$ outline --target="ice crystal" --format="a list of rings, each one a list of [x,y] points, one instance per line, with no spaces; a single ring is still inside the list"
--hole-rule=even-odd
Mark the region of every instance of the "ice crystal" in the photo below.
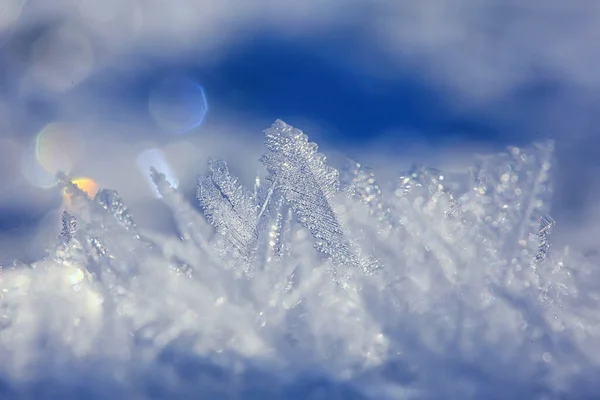
[[[0,276],[0,373],[0,398],[94,397],[99,398],[288,398],[593,398],[600,390],[596,378],[600,362],[599,269],[571,246],[549,244],[555,222],[550,215],[553,143],[544,143],[479,158],[462,176],[416,165],[393,182],[380,182],[373,171],[353,160],[336,171],[302,132],[278,120],[266,132],[268,150],[262,159],[268,175],[257,177],[253,190],[246,189],[222,161],[210,161],[208,173],[198,178],[199,210],[154,169],[150,173],[163,202],[170,208],[179,233],[176,237],[137,228],[132,214],[115,191],[100,190],[92,200],[62,173],[58,179],[69,198],[56,248],[36,264],[5,267]]]
[[[325,164],[325,156],[317,152],[317,145],[308,141],[308,137],[301,131],[286,124],[279,119],[266,132],[268,153],[260,159],[266,167],[275,188],[280,191],[298,216],[299,220],[312,234],[316,238],[315,246],[318,250],[330,256],[333,262],[342,265],[354,265],[369,274],[379,267],[377,261],[361,255],[361,250],[352,240],[340,221],[339,213],[335,208],[335,198],[339,190],[339,172]]]
[[[543,262],[550,249],[550,243],[548,237],[552,230],[555,224],[555,222],[549,215],[545,215],[540,218],[540,229],[538,233],[538,238],[539,242],[538,249],[536,256],[536,262],[539,263]]]
[[[227,247],[234,258],[239,259],[247,265],[252,263],[252,256],[255,252],[255,247],[258,237],[258,227],[260,219],[258,207],[254,198],[249,191],[238,183],[236,178],[230,174],[226,163],[222,161],[211,161],[209,163],[210,175],[198,177],[198,199],[204,210],[204,214],[208,220],[227,243]]]
[[[116,191],[112,190],[103,189],[96,194],[95,199],[103,208],[111,213],[119,222],[123,226],[127,229],[135,229],[135,224],[129,211]]]
[[[62,216],[62,225],[63,225],[61,233],[61,237],[66,245],[72,240],[72,239],[76,230],[77,223],[75,218],[66,211],[63,211]]]

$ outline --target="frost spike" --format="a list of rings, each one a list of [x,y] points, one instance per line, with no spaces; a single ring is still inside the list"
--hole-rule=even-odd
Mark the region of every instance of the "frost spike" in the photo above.
[[[338,171],[324,164],[325,156],[317,152],[319,146],[308,141],[308,137],[300,130],[292,127],[277,119],[272,126],[265,131],[266,143],[269,153],[263,156],[260,161],[264,164],[270,174],[270,179],[276,188],[280,190],[297,215],[302,225],[306,227],[317,240],[316,249],[328,255],[337,264],[344,265],[351,264],[358,267],[365,273],[371,273],[378,268],[375,262],[363,258],[346,237],[333,205],[333,199],[340,187]]]
[[[160,194],[165,202],[172,210],[180,232],[185,240],[192,240],[201,249],[207,254],[212,255],[212,250],[208,244],[209,226],[179,193],[171,185],[166,178],[166,176],[155,169],[151,167],[150,172],[151,178]]]
[[[103,189],[98,192],[94,198],[95,203],[96,202],[106,210],[118,220],[121,226],[128,230],[134,229],[135,231],[136,226],[127,207],[117,192],[113,190]]]
[[[540,218],[540,229],[538,233],[538,238],[539,242],[538,249],[535,259],[536,264],[541,264],[545,260],[548,253],[551,245],[548,239],[548,236],[551,232],[556,223],[549,215],[545,215]]]
[[[239,184],[237,179],[230,174],[226,162],[209,160],[209,176],[198,176],[198,185],[197,196],[207,219],[216,229],[227,244],[227,250],[237,259],[249,263],[254,252],[258,237],[259,211],[254,198],[249,191]]]
[[[77,222],[75,217],[70,214],[65,210],[62,214],[62,228],[60,236],[62,243],[66,244],[70,242],[74,237],[77,227]]]

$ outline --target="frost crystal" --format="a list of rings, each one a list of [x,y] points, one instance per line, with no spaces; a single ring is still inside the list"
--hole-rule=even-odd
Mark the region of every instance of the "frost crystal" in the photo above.
[[[552,229],[555,225],[555,221],[548,215],[543,215],[545,216],[540,217],[540,226],[538,234],[538,239],[539,241],[538,250],[534,260],[538,263],[543,262],[547,255],[549,251],[550,247],[550,242],[548,241],[548,237]]]
[[[600,361],[599,267],[573,247],[549,242],[555,222],[549,215],[552,186],[553,143],[545,143],[480,158],[468,172],[452,175],[419,165],[401,174],[395,182],[380,182],[372,171],[353,160],[335,171],[302,132],[277,120],[266,132],[268,152],[261,159],[269,175],[257,177],[252,191],[245,188],[222,161],[209,162],[209,173],[198,178],[199,209],[168,183],[164,175],[152,169],[152,178],[179,231],[174,237],[158,232],[140,230],[122,199],[113,190],[100,190],[92,200],[62,173],[57,177],[69,200],[58,242],[48,257],[32,265],[16,265],[0,270],[0,397],[5,398],[188,398],[192,392],[207,398],[460,398],[595,398],[600,391],[596,378]]]
[[[70,242],[73,238],[77,225],[76,219],[66,211],[63,211],[62,216],[62,225],[61,238],[65,244]]]
[[[315,246],[318,250],[330,256],[334,262],[343,265],[354,265],[369,274],[380,267],[377,262],[361,255],[358,246],[349,239],[349,235],[340,222],[339,213],[335,208],[335,198],[339,190],[339,172],[325,164],[325,156],[317,152],[318,148],[316,144],[310,142],[304,133],[278,120],[266,132],[268,153],[260,159],[265,166],[275,187],[279,190],[298,216],[300,221],[312,234],[316,239]]]
[[[116,191],[104,189],[98,192],[95,197],[96,202],[113,215],[119,222],[123,226],[127,229],[134,229],[135,225],[129,211]]]
[[[238,259],[247,264],[251,263],[258,237],[259,211],[254,198],[249,191],[239,184],[236,178],[230,175],[227,165],[224,161],[209,161],[209,167],[210,175],[198,177],[198,198],[207,219],[215,228],[227,244],[227,248],[234,258]]]

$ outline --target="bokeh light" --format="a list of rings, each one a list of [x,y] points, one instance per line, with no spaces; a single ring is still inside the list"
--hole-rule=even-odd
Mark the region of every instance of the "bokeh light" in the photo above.
[[[63,123],[52,123],[45,126],[36,137],[35,142],[35,157],[40,164],[45,170],[54,175],[59,171],[69,174],[71,172],[75,161],[81,154],[81,149],[82,145],[73,126]]]
[[[47,125],[37,134],[33,142],[21,152],[21,173],[32,185],[42,188],[48,188],[53,187],[56,183],[56,175],[59,171],[69,174],[72,170],[76,161],[82,156],[82,149],[83,145],[77,133],[75,126],[65,123],[54,122]]]
[[[163,80],[153,88],[149,96],[149,112],[159,127],[168,133],[179,134],[185,133],[202,124],[208,109],[208,105],[203,88],[194,80],[180,76],[173,76]]]
[[[38,161],[36,157],[35,146],[31,145],[26,148],[21,154],[21,173],[31,185],[42,188],[48,188],[53,187],[56,183],[56,176],[44,168]]]
[[[88,195],[89,198],[94,198],[99,189],[98,185],[95,181],[90,178],[86,177],[79,177],[71,179],[71,182]],[[63,192],[63,198],[66,204],[69,205],[71,204],[71,196],[65,189]]]
[[[137,163],[140,170],[159,199],[161,196],[156,189],[156,188],[151,178],[150,171],[151,167],[164,174],[167,180],[171,185],[172,187],[177,188],[179,184],[179,180],[171,168],[167,161],[164,152],[158,149],[148,149],[139,154],[137,158]]]

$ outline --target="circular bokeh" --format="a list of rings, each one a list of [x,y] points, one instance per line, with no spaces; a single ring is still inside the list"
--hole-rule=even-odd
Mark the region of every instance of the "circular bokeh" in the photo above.
[[[60,171],[68,174],[72,170],[75,159],[79,157],[81,153],[81,144],[73,126],[63,123],[51,123],[44,128],[36,137],[35,144],[35,156],[37,160],[44,169],[53,175]]]
[[[208,110],[208,106],[205,94],[203,88],[195,81],[186,77],[178,76],[173,76],[163,80],[150,92],[149,101],[149,110],[150,114],[160,128],[166,132],[174,134],[183,134],[202,124]]]

